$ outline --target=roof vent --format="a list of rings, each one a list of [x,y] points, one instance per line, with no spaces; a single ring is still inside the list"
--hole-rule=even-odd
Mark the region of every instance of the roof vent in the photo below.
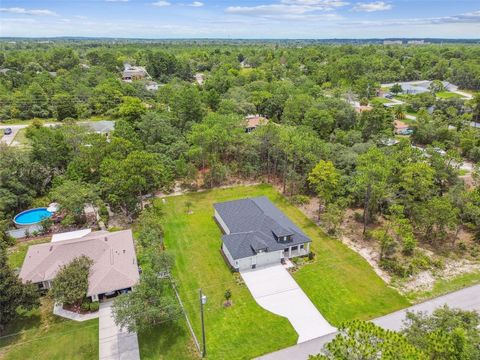
[[[104,239],[105,243],[106,242],[108,241],[108,237],[105,236]]]

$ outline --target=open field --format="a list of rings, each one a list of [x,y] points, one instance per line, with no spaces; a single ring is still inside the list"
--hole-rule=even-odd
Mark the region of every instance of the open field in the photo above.
[[[175,254],[176,263],[174,273],[183,300],[196,332],[200,336],[200,326],[198,304],[198,289],[202,288],[208,299],[206,310],[207,352],[212,359],[234,358],[245,359],[285,347],[296,343],[297,336],[289,322],[264,310],[257,305],[247,289],[236,276],[229,271],[220,253],[221,233],[213,218],[213,203],[240,198],[263,195],[267,196],[313,239],[313,249],[317,254],[315,262],[305,266],[294,274],[295,279],[326,318],[334,325],[353,318],[368,319],[408,306],[408,301],[384,283],[361,257],[336,240],[328,237],[312,222],[273,188],[267,184],[253,187],[240,187],[228,189],[221,189],[175,197],[168,197],[164,206],[165,247]],[[223,295],[226,289],[231,289],[233,307],[223,308]],[[192,214],[187,214],[186,201],[193,203]]]

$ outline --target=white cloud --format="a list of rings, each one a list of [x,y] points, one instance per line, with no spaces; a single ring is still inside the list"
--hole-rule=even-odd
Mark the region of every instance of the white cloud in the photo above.
[[[166,7],[171,5],[171,3],[167,1],[162,0],[158,1],[151,4],[158,7]]]
[[[468,24],[480,24],[480,11],[476,11],[457,15],[440,17],[424,18],[397,19],[378,21],[367,21],[347,22],[343,24],[348,25],[353,25],[357,26],[359,25],[368,26],[396,26],[419,25],[453,24],[459,24],[463,23]]]
[[[334,0],[281,0],[280,2],[283,4],[292,5],[313,6],[326,8],[327,6],[328,8],[341,7],[347,5],[348,3],[344,1]]]
[[[282,0],[278,3],[253,6],[231,6],[226,8],[224,12],[232,14],[255,16],[271,18],[292,19],[299,19],[320,16],[320,18],[328,19],[329,17],[324,14],[319,14],[319,13],[333,10],[348,4],[347,2],[335,0]],[[338,15],[329,16],[338,19]]]
[[[9,8],[0,8],[0,12],[4,13],[19,14],[27,15],[40,16],[54,16],[58,15],[54,12],[50,10],[42,9],[28,9],[17,7],[13,7]]]
[[[195,1],[188,5],[189,6],[196,7],[200,7],[204,6],[204,3],[199,1]]]
[[[377,2],[365,3],[360,3],[356,4],[353,8],[354,11],[365,12],[385,11],[388,10],[392,9],[392,5],[383,1],[375,1]]]

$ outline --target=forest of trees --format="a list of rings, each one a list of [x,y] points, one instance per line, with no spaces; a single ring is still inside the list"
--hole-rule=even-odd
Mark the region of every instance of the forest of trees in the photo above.
[[[292,201],[300,203],[308,196],[318,195],[320,199],[320,219],[327,230],[334,233],[347,207],[363,209],[364,236],[376,239],[381,245],[382,267],[400,276],[410,275],[419,262],[415,249],[420,241],[433,247],[456,246],[456,235],[462,227],[480,239],[480,189],[467,187],[459,177],[462,158],[480,161],[480,133],[468,124],[479,118],[480,100],[438,99],[429,94],[416,98],[414,104],[419,115],[411,138],[404,138],[395,146],[383,146],[385,140],[394,137],[393,126],[396,112],[373,102],[373,109],[358,114],[345,98],[373,99],[381,82],[426,79],[447,80],[469,91],[480,91],[480,45],[432,45],[417,47],[369,45],[316,45],[297,47],[280,44],[253,45],[201,44],[190,46],[180,43],[156,44],[107,44],[89,42],[38,44],[26,41],[14,44],[0,43],[0,117],[3,121],[53,118],[64,122],[62,127],[43,127],[37,120],[27,129],[28,149],[0,146],[0,214],[4,230],[15,213],[48,200],[58,200],[67,212],[64,223],[69,226],[83,222],[77,210],[84,202],[94,202],[102,208],[106,206],[132,220],[142,211],[142,198],[156,191],[172,189],[176,181],[188,188],[215,187],[233,179],[260,180],[277,184]],[[125,62],[145,67],[152,78],[162,85],[157,92],[146,90],[145,81],[121,82],[121,72]],[[115,130],[110,137],[89,133],[75,123],[75,119],[88,119],[94,116],[116,120]],[[250,134],[245,132],[245,117],[249,114],[261,114],[270,120]],[[368,231],[368,226],[381,218],[389,220],[374,231]],[[201,86],[193,80],[196,73],[203,73],[206,81]],[[464,250],[474,257],[479,255],[478,245]],[[412,143],[426,147],[426,152],[413,148]],[[425,109],[433,104],[437,106],[432,114]],[[396,258],[400,254],[411,257],[408,261]],[[441,155],[437,148],[445,150],[447,155]]]

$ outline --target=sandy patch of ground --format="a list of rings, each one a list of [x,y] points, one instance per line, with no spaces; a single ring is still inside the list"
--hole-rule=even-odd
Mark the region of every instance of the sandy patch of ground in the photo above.
[[[402,293],[431,290],[434,284],[437,279],[451,279],[462,274],[480,271],[480,264],[466,259],[458,260],[449,259],[445,261],[445,265],[443,269],[435,269],[423,271],[399,282],[392,282],[393,278],[390,274],[379,266],[379,252],[378,243],[371,241],[365,240],[363,236],[363,225],[355,219],[355,213],[361,214],[361,209],[347,209],[341,228],[339,238],[342,242],[365,259],[373,269],[386,283],[396,287]],[[311,219],[318,224],[318,199],[313,199],[307,204],[299,206],[300,210]],[[472,235],[462,229],[459,231],[457,242],[470,242]],[[422,248],[422,252],[429,257],[436,255],[430,250]],[[369,226],[369,231],[375,227]]]
[[[480,264],[472,262],[468,260],[448,260],[443,269],[434,272],[430,270],[423,271],[411,277],[407,280],[398,285],[400,292],[405,293],[423,291],[428,291],[432,289],[436,280],[438,279],[449,280],[463,274],[471,273],[480,271]]]

